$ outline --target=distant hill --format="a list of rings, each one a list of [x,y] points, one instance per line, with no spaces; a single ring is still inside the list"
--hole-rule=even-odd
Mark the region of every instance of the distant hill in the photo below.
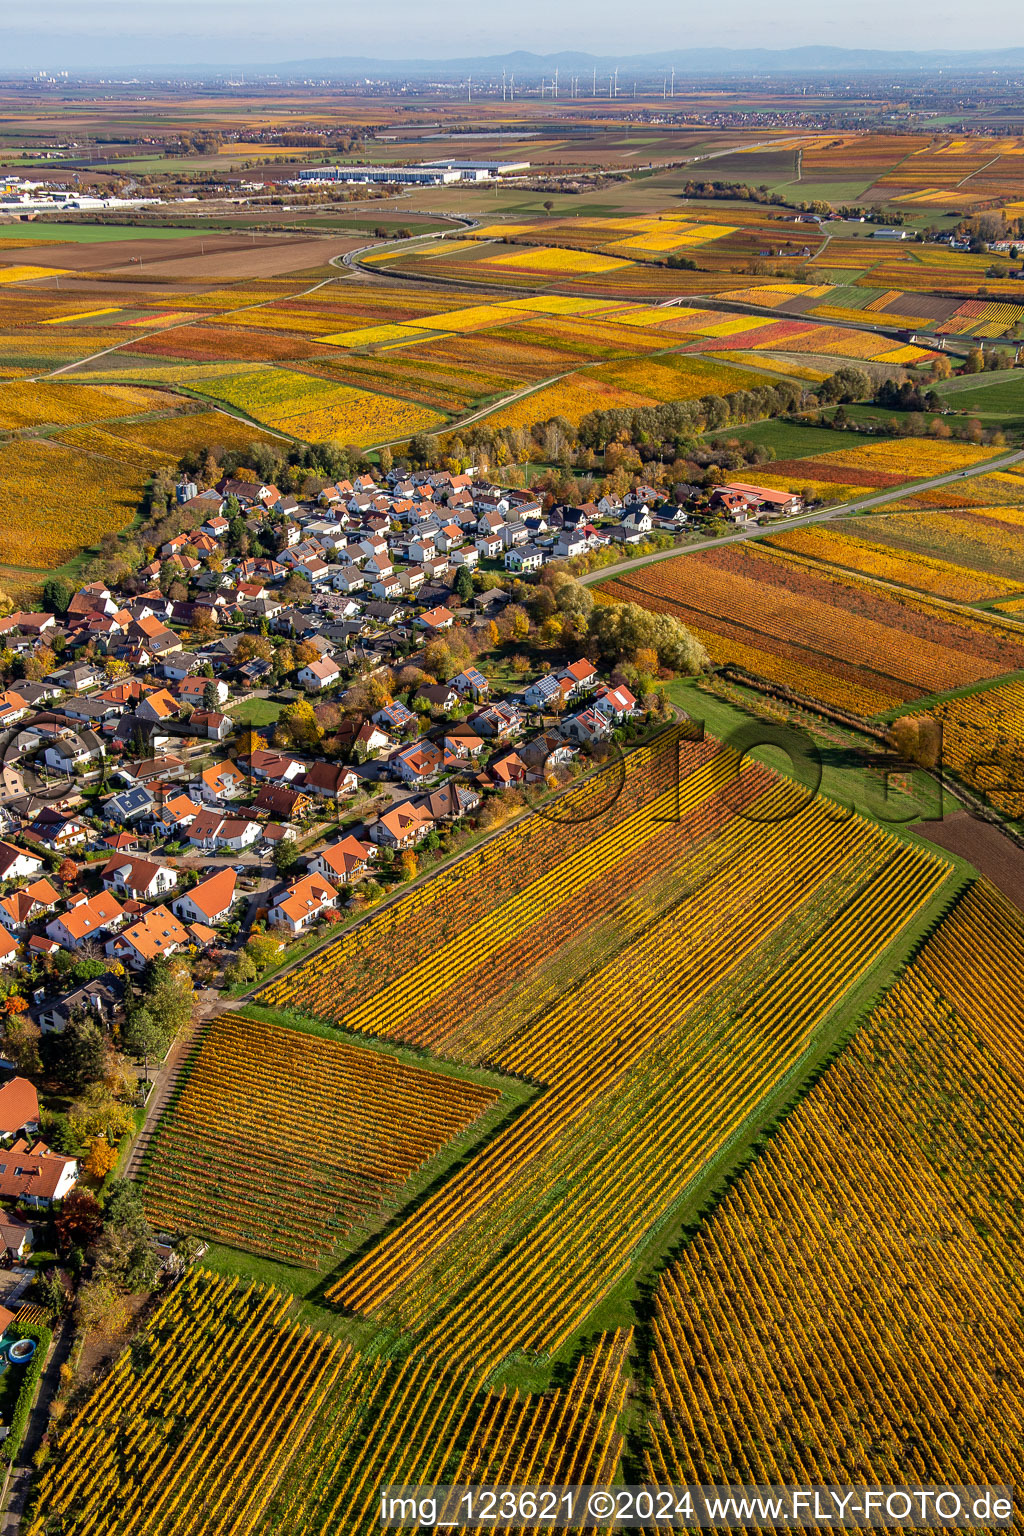
[[[385,60],[361,57],[296,60],[279,65],[280,74],[308,73],[318,78],[443,79],[478,77],[481,81],[513,73],[523,81],[552,76],[556,68],[563,74],[607,73],[618,67],[621,79],[664,73],[674,68],[679,76],[698,75],[803,74],[813,72],[842,74],[988,70],[996,68],[1003,72],[1024,69],[1024,48],[965,51],[900,51],[819,46],[779,49],[703,48],[627,56],[597,56],[581,52],[564,52],[545,55],[523,51],[497,55],[458,58]]]

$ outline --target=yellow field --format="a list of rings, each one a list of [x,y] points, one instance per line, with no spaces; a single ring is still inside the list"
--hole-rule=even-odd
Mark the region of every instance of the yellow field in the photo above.
[[[172,397],[138,388],[98,387],[74,383],[52,382],[33,383],[17,382],[0,385],[0,427],[15,430],[47,424],[61,425],[115,418],[165,408],[176,403]]]
[[[621,270],[629,264],[619,258],[566,249],[539,247],[513,253],[484,258],[480,265],[496,264],[507,267],[520,267],[542,272],[561,272],[581,274],[596,274]]]
[[[4,508],[0,524],[0,563],[38,568],[42,573],[59,565],[105,533],[125,528],[134,518],[147,475],[146,463],[140,461],[134,468],[51,441],[23,439],[0,445],[0,504]]]
[[[53,268],[40,266],[22,265],[0,266],[0,284],[7,284],[24,282],[52,276],[65,275],[68,269]]]

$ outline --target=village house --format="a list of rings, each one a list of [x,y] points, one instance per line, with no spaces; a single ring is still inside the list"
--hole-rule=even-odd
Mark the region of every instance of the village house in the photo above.
[[[63,947],[73,950],[80,950],[121,925],[125,916],[123,909],[111,892],[102,892],[91,898],[81,896],[68,911],[53,918],[46,926],[46,934]]]
[[[323,657],[302,667],[296,675],[300,684],[313,691],[320,691],[333,686],[340,682],[342,674],[339,665],[331,657]]]
[[[62,1199],[76,1185],[78,1174],[77,1160],[54,1154],[45,1143],[38,1142],[30,1149],[27,1141],[20,1138],[9,1147],[0,1151],[0,1199],[15,1201],[22,1200],[29,1206],[46,1207]]]
[[[19,878],[27,878],[36,874],[43,868],[43,860],[35,855],[7,842],[0,842],[0,881],[7,881]]]
[[[302,789],[308,795],[314,795],[321,798],[337,798],[356,793],[359,788],[359,777],[351,768],[344,765],[318,761],[309,766],[302,781]]]
[[[372,841],[379,845],[399,850],[413,846],[432,830],[434,823],[430,815],[413,801],[407,799],[380,816],[369,828],[369,835]]]
[[[268,915],[268,922],[272,925],[286,928],[293,936],[299,935],[328,911],[337,906],[337,891],[321,874],[313,873],[305,876],[274,897]]]
[[[309,862],[309,871],[343,883],[349,883],[353,876],[365,870],[377,851],[371,843],[363,842],[353,836],[349,835],[319,851]]]
[[[210,804],[215,804],[233,800],[245,794],[248,788],[248,782],[244,773],[231,761],[211,765],[202,771],[197,782],[198,790],[202,800]]]
[[[393,773],[407,783],[417,785],[425,783],[444,768],[443,754],[436,745],[424,737],[393,754],[389,760],[389,767]]]
[[[224,868],[177,897],[171,905],[176,916],[185,923],[199,923],[215,926],[227,920],[235,903],[237,874],[232,868]]]
[[[151,962],[171,955],[188,942],[189,936],[183,926],[166,906],[160,905],[147,911],[133,923],[108,941],[105,946],[107,954],[129,966],[132,970],[141,971]]]
[[[35,1087],[27,1078],[15,1076],[4,1083],[0,1090],[0,1140],[7,1141],[17,1136],[32,1136],[39,1131],[39,1103]]]
[[[153,900],[172,889],[177,884],[177,874],[175,870],[144,858],[115,854],[104,866],[101,872],[102,884],[107,891],[115,891],[120,897],[130,897],[136,900]]]
[[[257,841],[261,833],[260,822],[247,818],[224,818],[216,809],[203,809],[188,828],[188,840],[191,846],[213,852],[225,849],[240,851]]]

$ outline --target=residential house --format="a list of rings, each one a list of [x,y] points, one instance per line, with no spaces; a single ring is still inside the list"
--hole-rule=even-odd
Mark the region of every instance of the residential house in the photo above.
[[[606,739],[611,733],[613,728],[611,720],[604,714],[600,713],[593,707],[588,707],[563,720],[561,729],[568,738],[580,743],[590,745]]]
[[[501,758],[491,762],[486,775],[497,788],[506,789],[518,787],[526,783],[532,776],[529,768],[516,751],[510,751]]]
[[[501,743],[507,742],[522,730],[522,716],[516,707],[504,701],[499,701],[485,706],[471,714],[467,723],[475,732],[486,739]]]
[[[502,553],[503,543],[500,533],[486,532],[477,535],[474,542],[474,546],[479,556],[486,559],[496,558]]]
[[[267,783],[261,787],[252,808],[256,813],[265,813],[277,819],[287,821],[299,818],[303,815],[310,803],[308,795],[301,790],[283,785],[278,785]]]
[[[425,630],[430,634],[436,634],[452,627],[454,614],[450,608],[444,607],[435,607],[419,615],[415,621],[415,625]]]
[[[106,953],[128,965],[132,970],[141,971],[149,963],[173,954],[188,942],[189,935],[184,927],[166,906],[160,905],[146,911],[128,927],[106,942]]]
[[[230,868],[223,868],[176,898],[171,905],[176,916],[184,922],[216,926],[228,919],[236,899],[236,872]]]
[[[478,704],[486,702],[490,691],[490,685],[487,679],[476,667],[471,665],[449,680],[447,686],[453,689],[464,698],[469,698]]]
[[[16,1076],[7,1080],[0,1089],[0,1140],[7,1141],[16,1136],[34,1135],[39,1129],[39,1103],[35,1087],[27,1078]]]
[[[257,842],[263,829],[258,821],[247,818],[223,818],[217,810],[203,809],[196,817],[188,829],[188,841],[194,847],[209,851],[233,850],[239,852]]]
[[[636,698],[625,685],[600,688],[594,698],[592,708],[616,722],[629,718],[638,712],[638,704]]]
[[[545,558],[544,552],[536,544],[528,543],[508,549],[504,557],[504,565],[506,570],[517,572],[529,572],[538,570],[543,566]]]
[[[405,782],[417,785],[425,783],[442,769],[444,765],[443,756],[437,745],[423,737],[418,741],[410,744],[392,755],[389,761],[390,770]]]
[[[0,881],[7,881],[20,878],[27,878],[36,874],[43,868],[43,860],[35,855],[6,842],[0,842]]]
[[[428,812],[411,800],[405,800],[384,813],[369,826],[369,835],[372,841],[382,846],[399,849],[413,846],[432,830],[434,823]]]
[[[45,1001],[33,1011],[41,1033],[59,1033],[64,1031],[74,1014],[81,1012],[93,1014],[100,1023],[109,1027],[121,1006],[125,990],[124,978],[109,972],[82,984],[55,1000]]]
[[[308,767],[302,783],[303,791],[308,795],[315,795],[322,798],[337,798],[356,793],[359,788],[359,777],[350,767],[324,761],[316,761]]]
[[[353,749],[359,762],[377,758],[394,750],[397,744],[389,735],[371,721],[367,719],[360,728],[353,744]]]
[[[349,835],[321,850],[309,863],[309,871],[343,883],[349,883],[355,875],[365,870],[377,851],[373,844],[361,841],[353,836]]]
[[[189,722],[189,729],[194,734],[218,741],[222,741],[232,734],[234,723],[231,717],[215,711],[195,710]]]
[[[104,802],[103,811],[105,819],[110,823],[125,826],[131,826],[145,819],[152,811],[155,803],[153,795],[147,787],[139,785],[128,789],[112,796]]]
[[[453,821],[469,814],[481,804],[481,795],[470,786],[450,781],[412,801],[414,806],[428,815],[434,822]]]
[[[61,901],[61,895],[48,879],[41,877],[26,887],[14,891],[0,899],[0,924],[14,934],[21,934],[29,923],[34,921]]]
[[[0,927],[0,967],[5,967],[16,962],[18,954],[18,942],[4,929]]]
[[[104,891],[91,898],[81,897],[68,911],[53,918],[46,926],[46,934],[63,947],[73,950],[80,950],[120,926],[126,914],[112,893]]]
[[[272,925],[286,928],[293,936],[300,934],[337,904],[337,890],[321,874],[313,873],[305,876],[274,897],[268,915],[268,922]]]
[[[27,1141],[20,1138],[0,1154],[0,1199],[25,1202],[29,1206],[46,1207],[62,1199],[75,1186],[78,1176],[77,1160],[54,1154],[45,1143],[38,1142],[30,1149]]]
[[[36,816],[29,828],[31,836],[55,852],[63,852],[86,843],[90,836],[89,828],[76,818],[45,807]]]
[[[340,668],[333,658],[325,656],[302,667],[297,674],[298,682],[311,691],[321,691],[337,684],[341,679],[342,673]]]
[[[396,701],[376,711],[371,718],[376,723],[398,734],[416,722],[416,714],[402,703]]]
[[[431,709],[447,713],[458,707],[462,701],[459,691],[451,684],[423,684],[417,691],[414,701],[421,702]]]
[[[105,864],[101,872],[101,881],[106,890],[115,892],[122,897],[130,897],[138,901],[154,900],[177,885],[177,872],[169,867],[141,857],[127,856],[117,853]]]
[[[198,778],[197,785],[201,799],[210,804],[222,803],[236,799],[248,791],[248,782],[246,776],[234,762],[226,761],[214,764],[202,771]]]
[[[570,684],[568,695],[570,701],[592,694],[599,684],[599,677],[596,669],[587,659],[580,659],[561,671],[557,676]]]
[[[159,689],[140,700],[135,711],[136,717],[147,722],[158,724],[164,724],[177,718],[181,704],[165,689]]]
[[[562,694],[558,684],[557,675],[549,673],[538,678],[525,689],[522,696],[527,708],[538,711],[558,709],[562,702]]]

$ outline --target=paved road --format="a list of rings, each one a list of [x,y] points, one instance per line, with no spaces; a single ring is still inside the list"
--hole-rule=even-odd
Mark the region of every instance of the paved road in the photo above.
[[[596,570],[579,578],[584,585],[602,581],[651,563],[754,538],[767,536],[780,530],[822,522],[850,512],[868,509],[904,499],[910,495],[951,484],[967,478],[1005,468],[1024,459],[1024,451],[1016,451],[995,459],[985,461],[965,471],[959,471],[924,481],[908,482],[903,486],[852,501],[833,505],[796,517],[786,518],[768,526],[739,530],[734,533],[711,537],[625,561]]]

